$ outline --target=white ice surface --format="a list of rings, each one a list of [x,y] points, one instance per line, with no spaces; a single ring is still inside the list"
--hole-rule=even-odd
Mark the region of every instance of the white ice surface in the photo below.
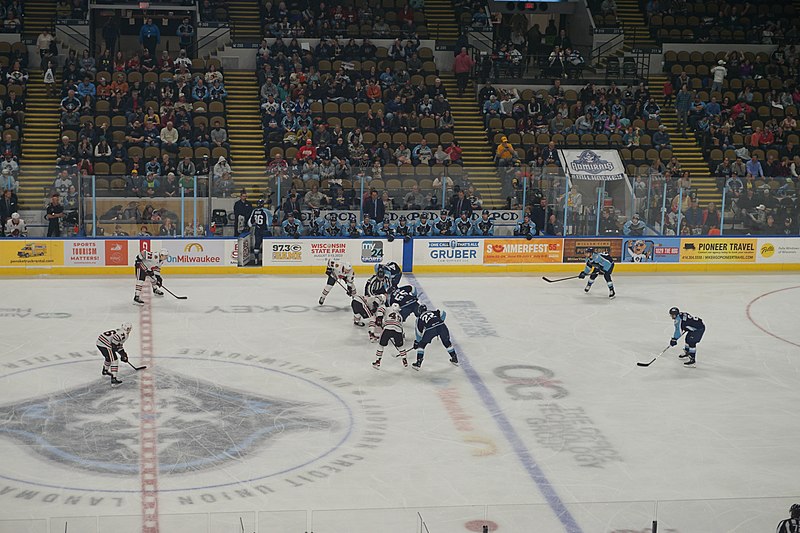
[[[380,372],[370,367],[376,351],[363,330],[353,326],[347,297],[336,288],[322,313],[315,304],[325,280],[303,277],[171,278],[166,270],[165,284],[189,300],[155,299],[152,303],[154,366],[143,372],[156,372],[159,451],[184,466],[160,465],[159,528],[164,533],[240,531],[240,520],[248,531],[339,533],[420,531],[419,511],[431,533],[479,531],[482,520],[491,520],[498,531],[645,531],[657,517],[660,532],[771,531],[800,494],[800,426],[797,422],[800,393],[800,292],[796,276],[617,276],[617,300],[609,301],[602,279],[587,296],[578,280],[546,285],[539,277],[419,277],[414,281],[429,301],[448,312],[447,323],[464,365],[453,368],[438,340],[428,347],[422,372],[404,369],[388,347]],[[99,472],[69,460],[56,460],[42,449],[66,428],[21,417],[13,407],[39,398],[46,412],[72,400],[69,436],[80,442],[82,462],[109,453],[101,448],[121,425],[136,429],[117,443],[120,461],[139,456],[139,377],[126,365],[119,367],[123,386],[112,390],[100,377],[101,360],[94,347],[97,334],[129,320],[135,328],[126,348],[135,363],[140,351],[139,309],[131,304],[132,279],[20,279],[0,282],[0,533],[16,532],[79,531],[142,532],[140,475]],[[685,368],[674,347],[647,369],[635,366],[665,348],[673,330],[667,312],[673,304],[704,319],[708,330],[698,349],[697,368]],[[256,435],[237,415],[238,397],[278,401],[281,409],[256,418],[269,432]],[[213,465],[199,464],[221,448],[228,454]],[[19,437],[19,423],[39,434],[36,441]],[[74,399],[89,386],[95,391],[92,402]],[[210,437],[206,430],[224,419],[227,424]],[[406,324],[406,340],[414,339],[411,319]],[[47,313],[70,313],[69,318],[48,318]]]

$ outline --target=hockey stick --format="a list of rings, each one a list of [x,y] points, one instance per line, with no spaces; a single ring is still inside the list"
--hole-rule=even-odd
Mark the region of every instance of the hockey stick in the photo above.
[[[347,286],[339,279],[337,279],[337,284],[339,284],[346,292],[349,296],[349,290]]]
[[[134,365],[128,361],[126,361],[134,370],[139,371],[147,368],[147,365],[138,367]]]
[[[546,277],[542,277],[543,280],[549,283],[561,282],[562,281],[579,278],[579,274],[578,275],[568,277],[556,279],[550,279]]]
[[[643,367],[647,367],[654,363],[659,357],[665,353],[668,349],[672,347],[670,343],[664,350],[663,350],[651,360],[648,362],[637,362],[637,366]],[[683,335],[682,333],[681,336],[676,341],[680,339]]]
[[[161,285],[160,287],[177,299],[181,300],[185,300],[189,298],[186,296],[180,296],[175,294],[167,288],[165,286]]]

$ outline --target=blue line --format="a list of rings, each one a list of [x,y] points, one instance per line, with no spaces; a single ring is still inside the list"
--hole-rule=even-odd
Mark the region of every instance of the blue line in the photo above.
[[[568,533],[582,533],[581,529],[558,495],[553,485],[547,478],[544,473],[499,405],[482,378],[475,368],[471,366],[462,349],[454,339],[451,332],[451,341],[459,356],[459,362],[466,375],[502,432],[511,445],[518,458]],[[434,307],[413,274],[406,274],[406,278],[418,287],[419,299],[431,309]]]

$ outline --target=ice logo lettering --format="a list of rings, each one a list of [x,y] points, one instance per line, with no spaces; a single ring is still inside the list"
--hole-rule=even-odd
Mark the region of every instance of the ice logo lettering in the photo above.
[[[605,172],[612,171],[614,167],[613,163],[604,159],[592,150],[587,149],[582,151],[578,158],[569,163],[572,170],[576,172],[583,172],[591,174],[598,174]]]
[[[206,381],[186,377],[159,369],[153,369],[156,374],[158,413],[158,448],[159,470],[164,474],[180,475],[214,469],[243,459],[293,434],[328,433],[339,429],[340,423],[310,413],[320,411],[320,405],[243,392]],[[122,387],[110,390],[106,381],[99,380],[55,394],[0,407],[0,437],[17,440],[44,459],[69,467],[107,474],[138,475],[140,447],[139,387]]]

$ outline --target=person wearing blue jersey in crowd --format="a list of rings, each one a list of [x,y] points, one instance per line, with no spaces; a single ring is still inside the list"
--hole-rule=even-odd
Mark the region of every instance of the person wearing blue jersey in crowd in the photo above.
[[[434,229],[433,224],[429,220],[427,213],[423,212],[420,215],[419,221],[414,225],[414,230],[413,232],[415,236],[429,236],[433,235]]]
[[[325,236],[324,230],[326,226],[327,222],[325,218],[320,214],[320,209],[316,208],[313,209],[311,218],[309,222],[308,231],[308,236]]]
[[[425,305],[421,304],[417,307],[416,336],[416,340],[413,347],[417,350],[417,357],[416,362],[412,363],[412,367],[416,370],[420,370],[423,360],[425,347],[433,340],[438,336],[450,356],[450,362],[454,365],[458,366],[458,358],[455,349],[452,345],[448,328],[445,324],[446,312],[439,310],[428,310]]]
[[[344,236],[351,238],[358,238],[363,236],[363,232],[359,227],[355,215],[351,215],[347,226],[343,227],[342,232]]]
[[[407,217],[404,215],[400,215],[398,224],[395,228],[395,232],[397,236],[402,237],[405,242],[409,241],[413,235],[414,231],[413,227],[410,225],[408,223]]]
[[[289,212],[286,219],[281,225],[284,236],[289,237],[298,238],[302,235],[303,231],[302,225],[300,221],[296,219],[293,212]]]
[[[675,329],[672,337],[670,340],[670,346],[675,346],[678,340],[684,332],[686,333],[684,353],[679,356],[681,358],[690,358],[683,364],[687,366],[695,364],[696,356],[696,347],[702,338],[705,331],[705,325],[701,318],[693,316],[686,312],[682,312],[676,307],[672,307],[669,311],[670,316],[673,320]]]
[[[526,213],[522,221],[518,223],[514,231],[514,236],[524,236],[527,240],[531,240],[537,233],[536,224],[531,220],[530,215]]]
[[[364,213],[362,222],[359,227],[361,231],[363,236],[368,237],[373,237],[377,236],[377,232],[375,226],[375,224],[368,213]]]
[[[440,215],[437,220],[433,224],[433,235],[447,236],[452,235],[452,221],[450,218],[447,210],[442,210]]]
[[[400,308],[400,313],[404,322],[413,312],[416,316],[418,313],[418,301],[416,289],[410,285],[393,288],[389,293],[387,301],[387,305],[397,304]]]
[[[330,213],[328,219],[325,223],[324,230],[324,235],[327,237],[335,237],[342,236],[342,229],[338,222],[336,213]]]
[[[590,276],[584,291],[588,293],[598,275],[602,274],[607,283],[609,291],[609,298],[615,298],[615,290],[611,276],[614,266],[614,261],[611,255],[605,252],[598,252],[590,247],[585,250],[586,256],[586,263],[583,271],[579,274],[579,278],[583,279],[588,275]]]
[[[391,223],[387,216],[383,221],[381,225],[377,227],[376,232],[379,237],[385,237],[390,242],[394,241],[395,235],[395,227]]]
[[[468,213],[466,211],[462,211],[458,219],[454,220],[453,226],[452,233],[457,236],[468,236],[472,235],[475,227],[475,225],[470,218]]]
[[[494,224],[490,218],[490,214],[489,210],[483,210],[480,219],[474,224],[473,229],[473,236],[494,236]]]

